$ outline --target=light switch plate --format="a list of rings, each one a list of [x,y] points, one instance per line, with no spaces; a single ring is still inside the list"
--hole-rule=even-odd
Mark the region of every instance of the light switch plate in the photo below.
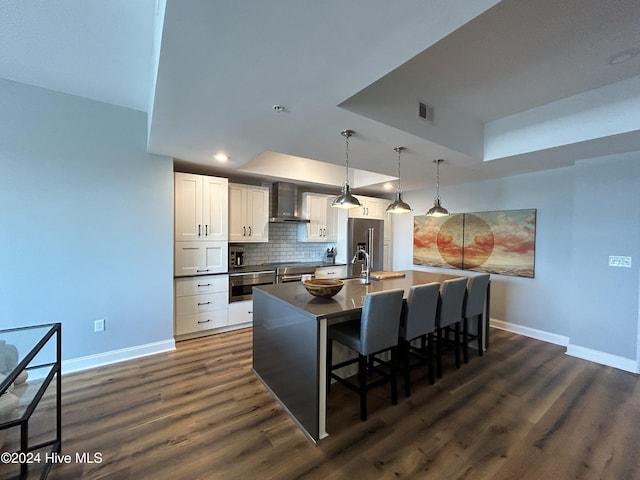
[[[631,262],[632,258],[631,257],[623,256],[609,256],[609,266],[612,267],[618,267],[631,268]]]

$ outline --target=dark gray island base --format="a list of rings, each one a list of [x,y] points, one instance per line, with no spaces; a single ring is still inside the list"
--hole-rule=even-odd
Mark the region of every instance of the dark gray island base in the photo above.
[[[360,316],[364,297],[369,293],[399,288],[405,289],[405,299],[410,286],[435,282],[441,282],[461,276],[415,271],[404,271],[405,277],[374,281],[367,286],[355,280],[346,280],[343,289],[332,299],[322,299],[311,296],[300,282],[256,287],[253,291],[253,368],[257,376],[284,407],[308,437],[316,444],[326,436],[326,354],[328,325]],[[484,323],[489,324],[487,314]]]

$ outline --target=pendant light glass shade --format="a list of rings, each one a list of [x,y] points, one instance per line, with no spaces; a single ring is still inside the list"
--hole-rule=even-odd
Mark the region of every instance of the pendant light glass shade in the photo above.
[[[412,211],[411,207],[407,203],[402,200],[402,192],[400,186],[400,156],[405,147],[395,147],[394,149],[398,154],[398,183],[397,185],[395,201],[388,206],[386,210],[387,213],[407,213]]]
[[[340,132],[346,139],[346,174],[344,183],[342,189],[341,194],[333,200],[331,207],[348,209],[352,208],[361,207],[361,204],[356,197],[353,196],[350,191],[350,187],[348,182],[349,174],[348,163],[349,159],[348,155],[349,147],[349,138],[355,133],[351,130],[344,130]]]
[[[440,217],[449,215],[448,210],[441,205],[441,201],[439,193],[439,165],[445,160],[439,159],[433,161],[436,163],[437,173],[436,177],[437,181],[436,185],[437,189],[436,197],[434,199],[434,205],[426,214],[427,216]]]

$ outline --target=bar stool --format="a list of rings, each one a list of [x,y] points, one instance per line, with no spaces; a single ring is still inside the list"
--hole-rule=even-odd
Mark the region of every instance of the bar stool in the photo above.
[[[475,340],[477,341],[478,352],[479,356],[483,356],[483,330],[484,310],[490,274],[482,274],[469,277],[466,287],[466,293],[463,311],[463,350],[464,362],[468,364],[468,347],[471,342]],[[469,331],[469,320],[475,317],[476,319],[475,333]]]
[[[411,368],[427,363],[430,384],[434,384],[433,348],[436,317],[439,295],[440,284],[435,282],[427,284],[410,287],[406,303],[403,307],[400,325],[400,352],[403,358],[403,366],[405,393],[407,397],[411,395],[411,387],[410,372]],[[421,348],[412,346],[411,342],[417,339],[421,340]],[[412,356],[421,360],[418,364],[411,365]]]
[[[390,380],[391,400],[393,405],[397,404],[397,347],[399,335],[399,328],[404,292],[401,288],[387,291],[371,293],[365,296],[360,321],[350,321],[329,326],[328,331],[327,366],[327,377],[328,383],[333,378],[359,394],[360,402],[360,417],[363,422],[367,420],[367,391],[376,386]],[[389,365],[391,369],[389,373],[374,366],[375,371],[383,377],[371,382],[367,382],[367,363],[368,357],[387,350],[391,352]],[[332,345],[335,340],[358,353],[358,357],[332,366]],[[336,374],[334,370],[358,362],[358,385],[354,384]]]
[[[436,356],[437,374],[440,379],[442,376],[442,352],[444,345],[452,345],[454,350],[456,367],[460,368],[460,328],[462,320],[463,306],[467,282],[467,278],[456,278],[458,279],[447,280],[442,283],[440,289],[440,299],[437,312],[436,321]],[[453,343],[450,342],[449,333],[452,326],[454,327],[455,336]]]

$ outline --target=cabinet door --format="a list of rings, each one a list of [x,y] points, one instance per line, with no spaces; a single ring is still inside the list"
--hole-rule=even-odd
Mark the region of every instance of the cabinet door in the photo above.
[[[246,210],[247,218],[246,222],[247,226],[247,238],[243,241],[258,242],[268,242],[269,198],[269,192],[268,188],[260,187],[253,187],[249,186],[247,189],[247,205]]]
[[[365,197],[359,196],[355,196],[360,202],[362,206],[361,207],[353,208],[348,209],[348,218],[367,218],[366,213],[366,202]]]
[[[242,242],[246,241],[247,232],[246,217],[246,199],[247,191],[244,186],[235,184],[229,184],[228,195],[229,208],[228,227],[229,234],[227,239],[231,242]]]
[[[174,179],[175,201],[175,216],[174,221],[175,237],[175,241],[192,241],[199,240],[203,232],[202,217],[202,177],[198,175],[182,173],[174,173]]]
[[[326,223],[327,213],[327,196],[303,193],[302,216],[311,221],[305,225],[305,237],[301,240],[309,242],[326,242],[327,227]]]
[[[253,319],[253,304],[252,300],[245,300],[247,301],[234,302],[229,304],[228,317],[228,325],[234,325],[246,323],[251,323]]]
[[[228,246],[227,242],[176,242],[174,253],[174,275],[177,277],[182,276],[205,275],[215,273],[223,273],[227,271]]]
[[[366,199],[366,208],[367,218],[373,219],[384,220],[385,216],[386,207],[391,202],[384,199],[370,197]]]
[[[324,241],[334,243],[337,241],[338,219],[339,209],[332,207],[332,201],[334,197],[329,196],[325,198],[325,212],[326,216],[325,231],[325,236]]]
[[[228,179],[209,176],[202,177],[202,178],[202,217],[203,229],[201,239],[207,241],[228,241]]]
[[[362,205],[362,207],[349,209],[348,214],[349,218],[357,218],[380,219],[380,220],[384,219],[386,208],[390,202],[386,200],[373,197],[356,196]]]

